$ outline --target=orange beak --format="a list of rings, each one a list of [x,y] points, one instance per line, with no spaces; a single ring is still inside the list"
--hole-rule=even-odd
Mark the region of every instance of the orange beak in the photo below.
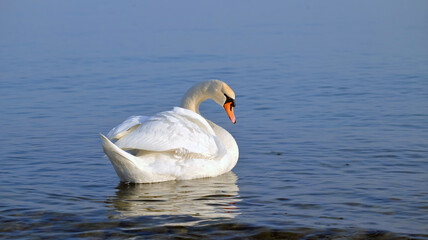
[[[224,108],[226,111],[229,117],[233,124],[237,123],[236,122],[236,120],[233,110],[232,102],[228,102],[224,104]]]

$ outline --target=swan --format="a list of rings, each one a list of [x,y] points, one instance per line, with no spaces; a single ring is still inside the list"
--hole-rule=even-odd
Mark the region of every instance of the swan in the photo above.
[[[122,182],[137,183],[150,183],[177,180],[186,180],[209,177],[214,177],[230,171],[237,163],[239,156],[238,146],[232,135],[226,130],[201,116],[199,110],[200,104],[206,100],[211,99],[224,108],[232,123],[237,123],[234,113],[235,101],[235,95],[232,89],[225,83],[219,80],[211,80],[198,83],[189,89],[182,99],[180,107],[175,107],[171,110],[158,113],[152,116],[131,116],[114,128],[105,136],[101,134],[103,150],[110,160],[117,174]]]

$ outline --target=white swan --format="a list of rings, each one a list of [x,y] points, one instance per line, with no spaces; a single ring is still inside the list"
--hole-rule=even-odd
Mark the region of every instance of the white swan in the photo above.
[[[103,150],[110,160],[121,181],[137,183],[148,183],[175,180],[183,180],[217,176],[229,171],[236,165],[239,155],[237,143],[231,134],[219,126],[201,116],[199,112],[199,104],[208,99],[212,99],[224,108],[232,122],[236,123],[233,109],[235,105],[235,95],[232,89],[225,83],[219,80],[211,80],[197,84],[188,90],[181,101],[181,107],[176,107],[170,111],[161,112],[151,117],[139,116],[132,116],[111,130],[106,137],[101,134],[103,142]],[[118,140],[114,143],[110,141]]]

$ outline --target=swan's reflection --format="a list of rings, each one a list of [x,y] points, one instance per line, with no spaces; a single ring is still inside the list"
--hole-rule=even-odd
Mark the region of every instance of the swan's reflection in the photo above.
[[[234,204],[240,200],[238,195],[239,189],[236,183],[237,177],[232,171],[217,177],[183,181],[175,181],[152,184],[127,184],[121,183],[117,188],[116,196],[110,197],[107,201],[107,206],[117,211],[112,217],[117,218],[144,216],[177,215],[185,215],[195,217],[199,219],[233,218],[239,214],[239,210]]]

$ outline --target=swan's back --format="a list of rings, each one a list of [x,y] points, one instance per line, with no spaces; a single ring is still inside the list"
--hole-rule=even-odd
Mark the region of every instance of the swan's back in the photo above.
[[[226,152],[223,145],[216,135],[209,123],[203,117],[198,114],[186,109],[176,107],[171,111],[167,111],[159,113],[151,117],[135,117],[126,120],[116,128],[121,130],[114,133],[111,139],[120,138],[115,144],[122,149],[134,151],[138,151],[140,155],[147,152],[165,152],[172,153],[177,159],[190,158],[220,159]]]

